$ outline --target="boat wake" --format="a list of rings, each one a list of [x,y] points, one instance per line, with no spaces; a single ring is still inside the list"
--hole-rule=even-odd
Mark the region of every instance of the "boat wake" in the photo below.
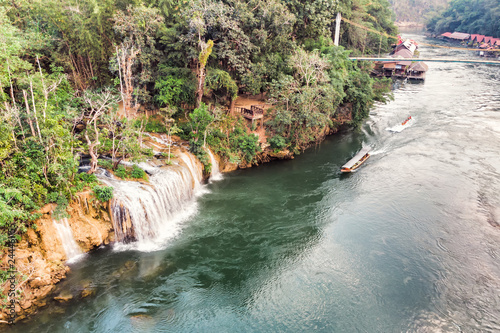
[[[386,128],[386,130],[391,132],[398,133],[406,129],[407,128],[412,126],[414,122],[414,118],[411,118],[411,119],[407,121],[403,124],[403,123],[396,125],[395,126]]]
[[[387,152],[390,150],[386,147],[379,149],[375,149],[370,152],[370,153],[372,156],[382,154],[388,153]]]

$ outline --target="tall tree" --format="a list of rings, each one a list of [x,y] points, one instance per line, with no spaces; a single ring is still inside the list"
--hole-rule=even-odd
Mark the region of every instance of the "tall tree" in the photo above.
[[[156,48],[156,31],[162,27],[163,23],[163,19],[156,8],[149,8],[142,6],[129,6],[126,11],[117,11],[113,17],[114,23],[113,27],[121,41],[116,50],[115,57],[112,62],[112,69],[117,70],[120,81],[120,86],[125,114],[129,117],[131,109],[137,111],[140,102],[144,103],[149,101],[148,84],[153,84],[155,80],[154,73],[155,64],[159,61],[158,57],[160,54]]]
[[[86,128],[84,132],[84,136],[88,147],[88,152],[91,157],[90,168],[88,171],[89,174],[93,174],[96,171],[98,163],[98,151],[102,143],[100,140],[100,134],[101,130],[97,127],[101,119],[110,108],[115,107],[118,100],[110,89],[105,89],[102,91],[94,92],[86,90],[83,97],[88,109],[81,114],[81,119],[86,119]]]

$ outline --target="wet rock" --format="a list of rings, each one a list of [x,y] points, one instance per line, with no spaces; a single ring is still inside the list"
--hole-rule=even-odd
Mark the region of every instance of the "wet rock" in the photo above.
[[[80,297],[83,298],[94,295],[96,293],[96,289],[92,284],[91,280],[84,280],[79,284],[81,284],[81,288]]]
[[[224,163],[219,167],[222,173],[223,172],[229,172],[234,171],[238,169],[238,164],[234,163],[232,163],[226,162],[228,163]]]
[[[35,290],[34,293],[35,297],[39,299],[43,299],[44,298],[51,292],[55,289],[55,286],[53,285],[49,285],[45,286]]]
[[[54,297],[54,301],[55,300],[59,302],[67,302],[73,299],[73,295],[68,291],[62,291],[58,296]]]
[[[96,289],[94,288],[86,288],[81,291],[80,296],[82,298],[88,297],[96,294]]]

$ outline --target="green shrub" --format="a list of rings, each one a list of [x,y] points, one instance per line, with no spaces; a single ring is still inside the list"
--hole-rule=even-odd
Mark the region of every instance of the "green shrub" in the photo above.
[[[197,157],[199,161],[203,164],[205,173],[210,173],[212,167],[210,158],[208,154],[204,148],[203,147],[203,143],[201,140],[197,140],[193,138],[189,141],[190,143],[190,149],[193,154]]]
[[[68,205],[68,201],[66,197],[62,194],[58,194],[58,196],[56,202],[57,205],[52,214],[55,219],[59,220],[63,218],[68,218],[70,217],[66,210]]]
[[[133,165],[132,169],[130,173],[131,177],[134,178],[145,178],[146,176],[146,175],[145,171],[138,167],[139,166]]]
[[[108,186],[101,186],[97,185],[92,188],[94,193],[94,195],[99,201],[104,202],[109,201],[113,196],[113,188]]]
[[[127,172],[126,168],[122,165],[119,165],[115,172],[114,172],[116,176],[122,179],[128,178],[127,177]]]
[[[135,120],[134,125],[135,128],[138,129],[141,127],[141,122],[143,125],[143,131],[157,133],[165,133],[166,129],[164,125],[160,120],[153,118],[148,118],[142,117],[144,118]]]
[[[241,135],[236,138],[236,145],[243,155],[244,159],[248,162],[251,162],[255,156],[257,152],[261,150],[259,145],[258,138],[255,134],[246,134],[246,133]]]
[[[277,150],[275,149],[280,150],[286,147],[286,140],[281,135],[277,134],[278,135],[275,135],[268,140],[268,144],[269,143],[271,148]]]
[[[52,192],[48,194],[46,198],[46,203],[55,203],[57,200],[59,196],[59,193],[57,192]]]
[[[98,165],[105,169],[111,170],[113,166],[112,162],[108,160],[105,160],[101,159],[98,161]]]
[[[170,154],[166,152],[162,152],[161,155],[164,158],[175,158],[175,155],[171,153]]]
[[[97,182],[97,178],[95,174],[79,173],[77,175],[77,179],[81,180],[82,181],[87,184],[89,184]]]

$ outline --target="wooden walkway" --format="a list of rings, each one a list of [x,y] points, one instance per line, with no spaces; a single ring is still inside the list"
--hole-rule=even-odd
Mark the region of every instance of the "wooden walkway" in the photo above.
[[[264,115],[264,109],[260,106],[255,105],[251,105],[250,109],[242,107],[234,107],[235,111],[240,113],[247,119],[251,120],[262,119]]]

